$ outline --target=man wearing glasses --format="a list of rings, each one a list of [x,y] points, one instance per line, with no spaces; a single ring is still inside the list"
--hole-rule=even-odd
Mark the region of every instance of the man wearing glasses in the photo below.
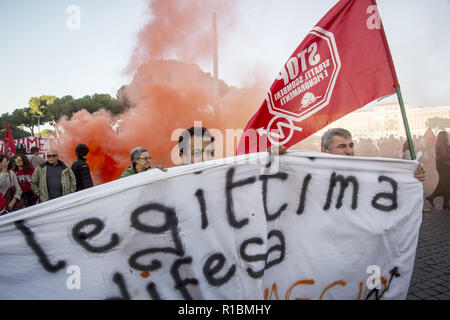
[[[30,181],[32,190],[39,198],[41,203],[50,200],[75,192],[76,188],[76,179],[72,170],[66,164],[59,160],[58,151],[52,149],[47,152],[47,161],[38,166],[34,172]]]
[[[179,155],[182,160],[184,165],[203,162],[214,159],[214,143],[215,139],[208,130],[204,127],[192,127],[187,129],[179,136],[178,143],[179,151]]]
[[[347,130],[342,128],[334,128],[326,131],[323,135],[321,139],[321,152],[337,155],[348,156],[355,156],[354,151],[355,145],[353,141],[351,133]],[[421,182],[424,182],[426,177],[426,173],[421,163],[414,172],[414,177]],[[273,146],[268,149],[269,152],[281,155],[286,154],[287,150],[285,146]]]
[[[137,147],[132,150],[130,156],[131,166],[125,169],[123,173],[121,174],[120,178],[128,177],[129,176],[149,170],[151,167],[150,165],[152,158],[151,158],[147,149],[142,147]],[[162,171],[168,171],[165,167],[159,164],[154,166]]]

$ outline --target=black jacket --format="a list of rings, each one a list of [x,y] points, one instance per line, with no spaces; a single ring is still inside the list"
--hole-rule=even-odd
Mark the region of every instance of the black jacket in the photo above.
[[[79,158],[73,163],[71,168],[75,175],[76,179],[76,191],[78,191],[92,187],[93,187],[93,184],[88,164],[86,163],[86,159],[82,158]]]

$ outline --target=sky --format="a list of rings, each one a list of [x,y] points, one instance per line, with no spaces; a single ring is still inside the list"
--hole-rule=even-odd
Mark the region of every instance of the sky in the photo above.
[[[0,0],[0,114],[26,107],[31,96],[54,95],[60,97],[68,95],[78,98],[96,93],[107,93],[114,96],[119,88],[131,81],[132,75],[125,72],[135,48],[139,46],[137,34],[153,17],[148,8],[148,0]],[[308,1],[304,0],[224,0],[229,2],[236,13],[234,18],[224,17],[217,11],[219,44],[219,77],[234,86],[246,86],[262,80],[268,88],[283,65],[310,30],[337,1],[333,0]],[[450,0],[377,0],[404,97],[411,107],[450,105]],[[195,62],[206,72],[212,72],[212,60],[204,59]],[[79,12],[79,21],[73,18]]]

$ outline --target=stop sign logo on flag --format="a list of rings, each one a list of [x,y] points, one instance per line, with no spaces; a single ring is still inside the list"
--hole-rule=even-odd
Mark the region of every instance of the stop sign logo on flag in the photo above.
[[[381,23],[374,27],[373,22],[373,13],[378,14],[374,0],[340,0],[321,20],[304,39],[285,64],[270,89],[259,110],[249,121],[239,143],[237,154],[265,151],[269,145],[282,145],[289,147],[316,132],[332,122],[378,98],[393,94],[398,83]],[[380,21],[378,15],[375,21]]]
[[[327,106],[329,103],[341,64],[335,41],[333,34],[317,26],[307,37],[304,42],[305,48],[301,47],[296,50],[283,69],[268,94],[266,101],[267,107],[270,113],[274,115],[266,131],[259,130],[260,133],[266,133],[271,144],[287,142],[292,138],[293,130],[302,131],[294,126],[292,122],[297,122],[310,116],[321,109]],[[277,119],[278,132],[271,127]],[[291,131],[285,136],[283,127]],[[271,92],[275,92],[274,96]]]
[[[297,49],[284,67],[276,81],[268,94],[267,105],[271,113],[283,117],[290,118],[294,121],[300,121],[328,105],[338,75],[341,67],[341,63],[333,34],[317,26],[307,37],[305,41],[306,48],[302,50]],[[275,95],[272,95],[272,91],[275,91]]]

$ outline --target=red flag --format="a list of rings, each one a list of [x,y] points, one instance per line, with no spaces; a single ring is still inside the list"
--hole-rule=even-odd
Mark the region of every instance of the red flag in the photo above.
[[[1,153],[6,155],[9,156],[16,155],[15,142],[13,137],[11,131],[9,124],[8,125],[7,130],[4,137],[2,146],[1,151]]]
[[[341,0],[326,14],[301,43],[287,62],[271,87],[265,100],[259,110],[249,121],[239,143],[237,154],[265,151],[267,147],[273,144],[279,144],[289,147],[300,141],[347,114],[366,105],[372,101],[396,93],[395,87],[399,86],[375,1],[371,0]]]

